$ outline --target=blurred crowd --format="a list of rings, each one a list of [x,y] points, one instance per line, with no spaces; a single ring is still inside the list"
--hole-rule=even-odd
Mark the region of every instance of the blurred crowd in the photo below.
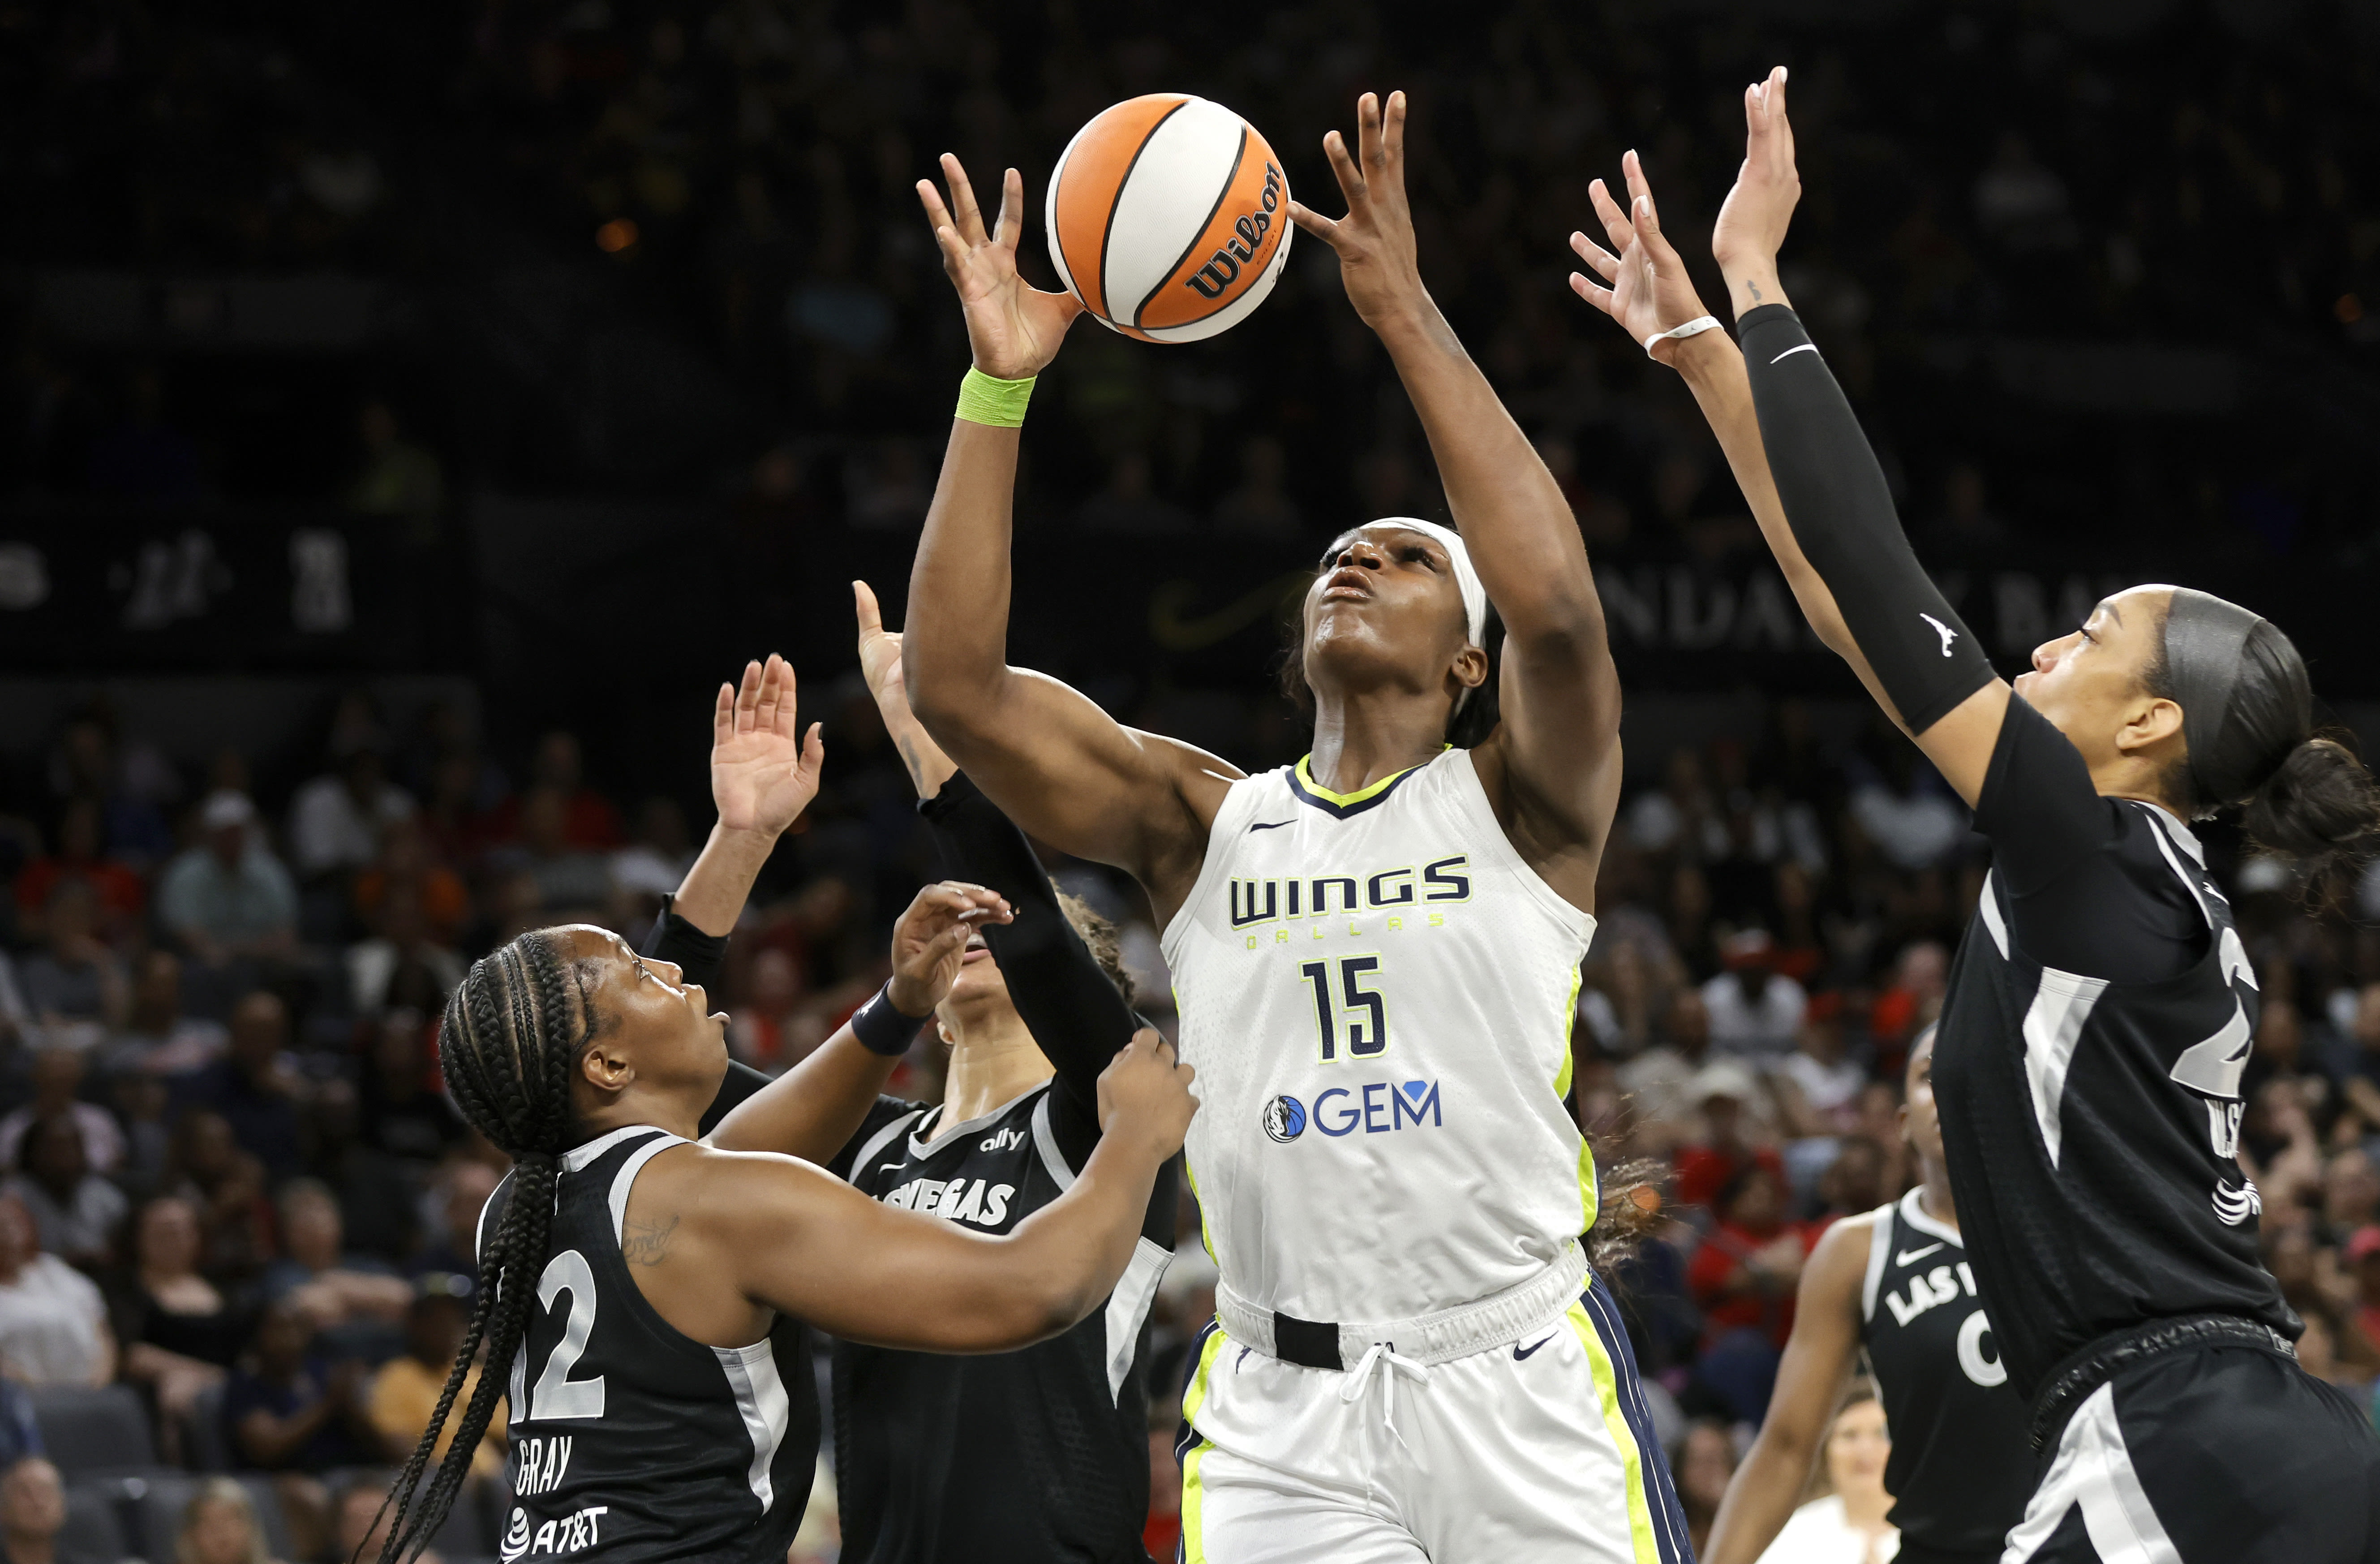
[[[468,1301],[478,1211],[505,1165],[444,1102],[434,1053],[443,1002],[470,959],[525,928],[584,919],[638,935],[690,863],[693,837],[677,802],[613,798],[585,774],[576,739],[551,731],[500,760],[456,707],[431,705],[396,731],[358,690],[327,710],[313,776],[260,800],[239,752],[169,757],[93,701],[55,733],[36,788],[0,818],[0,1404],[67,1387],[128,1387],[165,1464],[272,1475],[263,1493],[307,1558],[334,1533],[352,1475],[404,1456],[424,1424]],[[1679,750],[1625,798],[1600,874],[1597,940],[1585,967],[1573,1036],[1578,1119],[1654,1228],[1619,1267],[1618,1287],[1692,1516],[1706,1524],[1741,1444],[1763,1415],[1803,1262],[1828,1222],[1892,1200],[1921,1176],[1897,1119],[1908,1047],[1933,1017],[1986,863],[1962,808],[1919,755],[1880,723],[1827,739],[1802,704],[1782,701],[1752,733]],[[2380,1361],[2380,877],[2323,888],[2216,828],[2209,836],[2265,995],[2240,1154],[2263,1192],[2268,1259],[2306,1323],[2308,1367],[2366,1393]],[[838,728],[824,787],[747,907],[723,982],[731,1049],[772,1074],[807,1057],[883,977],[883,928],[929,869],[906,781],[861,692],[830,685],[820,703]],[[1185,1200],[1178,1256],[1152,1320],[1154,1543],[1172,1523],[1171,1392],[1216,1279]],[[1057,877],[1122,925],[1124,960],[1160,1008],[1171,989],[1144,899],[1110,870],[1062,861]],[[929,1038],[905,1064],[894,1092],[937,1097],[941,1052]]]

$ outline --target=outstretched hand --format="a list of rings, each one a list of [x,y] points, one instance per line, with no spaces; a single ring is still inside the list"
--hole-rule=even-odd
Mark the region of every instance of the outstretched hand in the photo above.
[[[868,582],[853,581],[860,668],[890,736],[921,798],[933,798],[957,768],[917,719],[906,698],[901,634],[882,629],[879,602]]]
[[[1067,331],[1085,306],[1070,292],[1043,292],[1026,282],[1016,271],[1016,252],[1022,227],[1023,192],[1021,176],[1014,167],[1005,171],[999,215],[988,233],[973,189],[956,156],[945,153],[940,162],[951,193],[948,208],[931,180],[919,180],[917,189],[949,275],[963,305],[975,367],[987,376],[1014,380],[1034,376],[1053,359]]]
[[[1702,316],[1706,312],[1682,261],[1660,231],[1658,212],[1637,153],[1632,150],[1622,157],[1623,174],[1632,200],[1623,212],[1600,177],[1590,184],[1590,195],[1612,250],[1607,250],[1579,231],[1571,236],[1572,248],[1608,287],[1576,272],[1568,278],[1573,291],[1617,322],[1639,344],[1650,341],[1654,358],[1672,364],[1684,344],[1657,336]]]
[[[813,723],[806,735],[796,735],[795,673],[783,657],[772,654],[765,663],[749,662],[739,688],[722,683],[715,705],[710,772],[713,799],[722,828],[775,837],[786,830],[818,792],[823,756],[820,724]]]
[[[1786,108],[1787,69],[1779,66],[1765,79],[1745,89],[1747,152],[1736,182],[1722,205],[1713,230],[1713,251],[1725,277],[1738,315],[1760,305],[1785,301],[1776,278],[1776,256],[1781,248],[1801,190],[1795,159],[1793,136]]]
[[[987,923],[1007,923],[1014,916],[1007,900],[987,887],[948,880],[921,889],[896,923],[892,942],[891,1003],[903,1015],[923,1019],[947,996],[955,982],[974,932]]]
[[[1366,92],[1358,101],[1358,153],[1352,156],[1339,130],[1328,131],[1323,146],[1350,210],[1334,222],[1293,199],[1289,214],[1298,226],[1330,245],[1338,255],[1346,294],[1361,318],[1377,331],[1428,303],[1418,275],[1416,244],[1405,184],[1405,95],[1392,91],[1384,106],[1377,95]]]

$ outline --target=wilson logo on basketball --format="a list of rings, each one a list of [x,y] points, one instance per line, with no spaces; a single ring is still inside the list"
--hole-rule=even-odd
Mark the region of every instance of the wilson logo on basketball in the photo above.
[[[1233,226],[1232,238],[1227,239],[1199,270],[1184,278],[1184,286],[1195,289],[1206,299],[1219,299],[1238,277],[1243,265],[1253,262],[1265,234],[1270,229],[1285,187],[1280,170],[1269,160],[1265,164],[1266,180],[1257,210],[1239,216]]]

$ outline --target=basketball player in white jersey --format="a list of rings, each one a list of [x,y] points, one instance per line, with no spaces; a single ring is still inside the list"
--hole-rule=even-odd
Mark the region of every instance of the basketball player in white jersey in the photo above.
[[[1587,557],[1561,493],[1421,286],[1403,184],[1404,98],[1364,96],[1355,155],[1334,131],[1324,143],[1351,210],[1335,223],[1293,203],[1293,219],[1337,251],[1349,300],[1387,347],[1421,418],[1462,532],[1406,518],[1358,525],[1332,543],[1304,601],[1301,667],[1316,705],[1314,751],[1295,766],[1254,777],[1182,742],[1121,727],[1078,692],[1003,661],[1018,416],[1029,382],[1054,356],[1080,304],[1026,286],[1014,271],[1023,189],[1013,169],[990,232],[956,159],[943,159],[950,207],[929,182],[919,191],[964,307],[975,361],[916,563],[904,652],[916,714],[982,789],[1034,837],[1132,872],[1151,897],[1206,1099],[1187,1155],[1221,1284],[1184,1393],[1183,1558],[1230,1564],[1688,1560],[1684,1525],[1616,1314],[1581,1250],[1598,1204],[1593,1164],[1569,1112],[1570,1031],[1597,871],[1620,788],[1619,690]]]

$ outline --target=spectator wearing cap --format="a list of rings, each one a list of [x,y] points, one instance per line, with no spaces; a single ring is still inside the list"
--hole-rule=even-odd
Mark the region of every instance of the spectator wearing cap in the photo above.
[[[212,794],[200,809],[200,821],[205,840],[175,857],[163,874],[158,895],[160,920],[200,962],[218,969],[239,958],[276,958],[295,949],[298,896],[290,875],[258,837],[255,808],[244,793],[225,789]]]
[[[1714,1060],[1695,1076],[1690,1094],[1704,1121],[1703,1141],[1680,1148],[1674,1160],[1677,1195],[1682,1203],[1715,1209],[1716,1198],[1749,1167],[1757,1166],[1773,1173],[1780,1189],[1785,1187],[1784,1167],[1775,1147],[1753,1141],[1748,1121],[1759,1089],[1750,1072],[1733,1060]]]
[[[1709,1015],[1711,1045],[1718,1054],[1758,1058],[1776,1058],[1791,1049],[1806,1011],[1807,996],[1800,984],[1775,970],[1775,945],[1767,930],[1755,927],[1736,932],[1720,943],[1723,971],[1703,985],[1702,995]]]
[[[0,1118],[0,1164],[15,1167],[20,1142],[37,1118],[64,1116],[73,1120],[81,1133],[88,1167],[101,1174],[114,1173],[125,1161],[125,1138],[111,1114],[96,1105],[79,1099],[86,1074],[85,1055],[70,1047],[45,1047],[34,1055],[30,1070],[34,1100]]]
[[[105,1385],[115,1377],[116,1352],[103,1299],[95,1283],[56,1256],[41,1249],[34,1221],[19,1201],[0,1197],[0,1373],[14,1382],[30,1387]]]
[[[401,1462],[408,1459],[427,1427],[448,1378],[464,1333],[468,1278],[459,1275],[427,1277],[405,1314],[406,1352],[384,1363],[371,1383],[369,1397],[370,1416],[387,1460]],[[504,1471],[506,1449],[507,1405],[501,1397],[471,1462],[474,1475],[492,1478]],[[483,1364],[473,1364],[456,1393],[455,1405],[466,1404],[475,1390]],[[449,1421],[432,1455],[432,1463],[443,1459],[460,1425],[460,1418]]]
[[[114,1564],[109,1560],[62,1545],[60,1539],[68,1513],[61,1475],[55,1464],[37,1453],[16,1460],[0,1477],[0,1546],[6,1564]]]
[[[375,860],[382,829],[414,815],[416,806],[411,795],[387,778],[383,758],[375,745],[358,742],[342,760],[336,771],[315,777],[299,787],[291,803],[288,843],[295,870],[309,882],[332,874],[360,870]]]
[[[0,1192],[21,1203],[38,1226],[42,1247],[83,1268],[102,1269],[113,1261],[115,1237],[129,1209],[129,1200],[113,1183],[90,1169],[83,1135],[75,1120],[64,1113],[38,1118],[18,1142],[15,1170],[0,1188]]]

